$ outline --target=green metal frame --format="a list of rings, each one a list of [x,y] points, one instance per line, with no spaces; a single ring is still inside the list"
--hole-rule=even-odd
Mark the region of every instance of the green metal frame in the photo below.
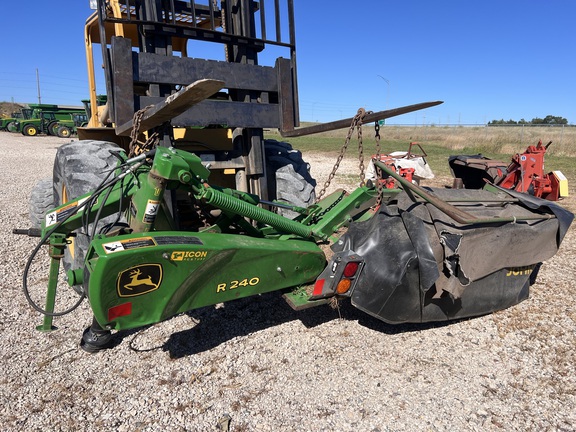
[[[303,286],[313,281],[325,269],[326,257],[319,245],[333,239],[334,232],[352,221],[371,217],[377,193],[374,188],[362,187],[349,194],[339,190],[309,208],[301,210],[302,214],[293,221],[259,206],[259,197],[235,190],[210,186],[208,182],[210,172],[195,154],[172,148],[158,148],[151,166],[145,163],[145,155],[130,161],[130,168],[116,172],[120,179],[108,191],[100,194],[97,201],[88,208],[91,193],[48,212],[43,227],[43,236],[51,236],[51,241],[58,241],[60,235],[68,236],[87,222],[93,222],[95,215],[106,216],[117,212],[120,204],[125,210],[132,233],[112,236],[99,235],[93,240],[87,253],[84,267],[69,271],[69,285],[83,284],[96,319],[104,329],[127,329],[157,322],[186,311],[260,293]],[[174,231],[165,228],[176,225],[162,204],[165,191],[184,188],[204,205],[219,209],[221,214],[214,224],[198,231]],[[395,196],[399,190],[385,190],[385,200]],[[48,292],[55,292],[55,282],[51,278]],[[305,300],[300,294],[298,303],[303,307]],[[239,236],[231,226],[243,232]]]

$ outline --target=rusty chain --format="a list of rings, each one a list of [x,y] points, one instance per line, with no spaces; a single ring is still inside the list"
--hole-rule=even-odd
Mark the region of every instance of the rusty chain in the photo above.
[[[222,31],[225,35],[227,33],[226,18],[226,10],[227,6],[225,2],[221,2],[220,6],[221,16],[221,23]],[[228,49],[228,44],[224,44],[224,57],[226,61],[229,61],[230,55]],[[217,10],[217,4],[216,0],[214,0],[214,6]]]
[[[365,186],[365,180],[364,147],[363,142],[362,125],[365,115],[371,113],[370,111],[366,112],[364,108],[360,108],[357,113],[353,118],[344,143],[339,154],[335,164],[327,180],[317,196],[316,202],[319,202],[324,195],[331,182],[335,176],[351,140],[354,129],[357,129],[358,147],[358,154],[360,177],[360,186]],[[377,208],[381,205],[384,186],[382,179],[382,170],[375,166],[376,179],[377,185],[377,197],[376,202],[373,208]],[[376,152],[375,160],[380,160],[381,156],[381,146],[380,127],[377,120],[375,122],[374,128],[375,132]]]
[[[138,140],[138,137],[140,133],[140,126],[144,115],[147,110],[153,107],[153,105],[149,105],[142,109],[136,111],[133,117],[133,124],[130,136],[131,137],[131,141],[129,145],[129,156],[130,158],[138,155],[144,152],[151,150],[157,146],[159,141],[159,136],[158,132],[155,132],[150,135],[144,143]]]
[[[358,123],[357,128],[358,148],[359,170],[360,181],[359,183],[360,187],[364,186],[365,182],[365,172],[364,157],[363,150],[362,127],[362,120],[366,112],[364,114]]]
[[[353,133],[355,128],[359,128],[359,137],[361,137],[361,130],[362,120],[366,114],[366,112],[363,108],[359,108],[357,114],[353,118],[344,143],[341,149],[340,153],[332,170],[317,197],[316,202],[319,202],[325,193],[327,189],[330,185],[338,169],[347,149]]]

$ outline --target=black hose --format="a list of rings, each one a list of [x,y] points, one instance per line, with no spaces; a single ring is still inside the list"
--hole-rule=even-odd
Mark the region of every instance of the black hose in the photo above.
[[[71,307],[61,312],[49,312],[43,309],[34,302],[30,295],[27,282],[29,269],[35,257],[41,248],[47,241],[54,231],[74,213],[74,212],[59,223],[44,236],[32,252],[26,264],[23,275],[23,292],[26,299],[33,309],[46,316],[62,316],[72,312],[80,306],[85,297],[84,295]]]
[[[51,235],[65,222],[73,215],[77,213],[81,209],[86,206],[90,208],[101,193],[108,188],[112,188],[119,180],[123,180],[124,176],[117,176],[108,181],[111,173],[109,173],[103,180],[93,193],[89,199],[77,206],[75,210],[58,223],[49,231],[44,235],[29,257],[25,266],[23,274],[23,292],[26,299],[32,308],[43,315],[55,317],[65,315],[77,309],[83,301],[86,296],[82,295],[76,303],[66,310],[59,312],[49,312],[37,305],[31,297],[28,287],[27,279],[31,264],[42,246],[46,243]],[[146,153],[144,157],[152,157],[155,153],[155,149]],[[129,164],[125,163],[115,168],[115,170],[121,168]],[[85,225],[86,231],[88,233],[88,218]],[[110,190],[109,190],[107,197],[109,196]],[[93,222],[96,224],[97,220]]]

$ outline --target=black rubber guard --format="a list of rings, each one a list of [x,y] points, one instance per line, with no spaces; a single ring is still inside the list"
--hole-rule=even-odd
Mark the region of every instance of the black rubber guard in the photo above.
[[[378,214],[368,221],[352,224],[347,232],[333,248],[336,252],[350,248],[365,259],[365,266],[351,297],[352,305],[387,323],[409,323],[440,321],[483,315],[512,306],[526,299],[542,260],[549,257],[539,255],[536,249],[525,267],[516,267],[514,245],[498,243],[503,230],[509,225],[470,227],[464,228],[462,236],[483,236],[484,249],[477,250],[477,258],[484,256],[489,260],[495,249],[509,248],[510,262],[503,261],[499,268],[472,280],[467,278],[460,269],[460,262],[455,264],[450,259],[459,259],[458,253],[447,259],[451,237],[440,234],[441,229],[436,218],[417,217],[428,213],[420,204],[404,210],[396,205],[383,206]],[[535,212],[554,213],[558,218],[547,221],[556,225],[556,238],[550,238],[549,242],[559,245],[568,227],[572,221],[573,215],[554,203],[522,194],[513,193],[515,197],[523,201],[522,206]],[[514,224],[513,230],[525,229],[525,236],[533,238],[533,227],[522,228],[520,224]]]

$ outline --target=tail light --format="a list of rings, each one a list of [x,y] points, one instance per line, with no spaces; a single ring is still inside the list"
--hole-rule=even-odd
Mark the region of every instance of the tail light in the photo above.
[[[349,250],[347,251],[339,252],[335,254],[324,271],[320,275],[315,282],[313,293],[310,299],[313,300],[330,297],[336,295],[343,295],[350,296],[360,274],[364,263],[363,258]]]
[[[351,286],[351,280],[346,278],[339,281],[336,289],[336,293],[339,294],[344,294],[350,290]]]
[[[343,275],[344,277],[349,278],[353,277],[356,273],[359,267],[359,262],[348,262],[344,268]]]

